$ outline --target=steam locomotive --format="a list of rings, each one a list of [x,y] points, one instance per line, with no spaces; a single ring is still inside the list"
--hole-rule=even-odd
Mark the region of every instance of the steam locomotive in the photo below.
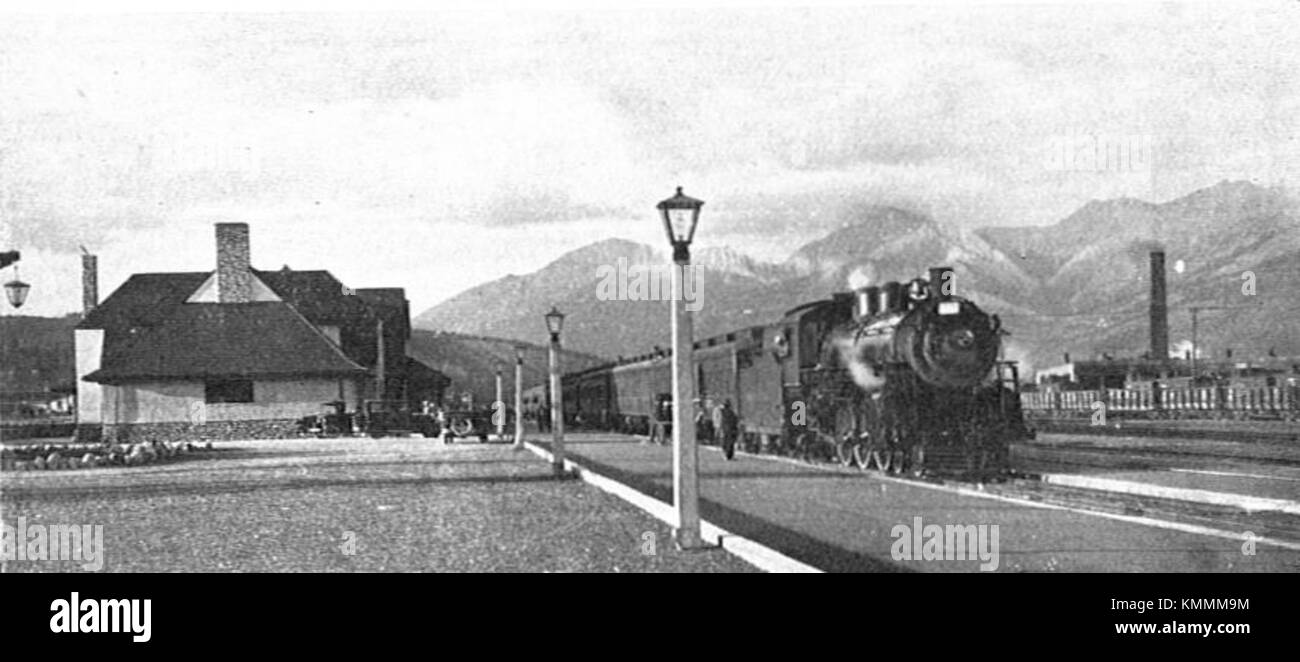
[[[741,444],[749,450],[824,459],[894,473],[958,475],[981,479],[1008,471],[1010,442],[1030,436],[1021,413],[1016,362],[998,360],[1003,332],[998,316],[985,314],[974,302],[955,295],[952,269],[941,266],[908,283],[890,282],[795,307],[774,324],[750,327],[697,342],[692,353],[698,407],[702,410],[729,400],[741,421]],[[672,405],[671,359],[667,351],[657,352],[563,376],[565,419],[575,425],[643,434],[667,434]]]

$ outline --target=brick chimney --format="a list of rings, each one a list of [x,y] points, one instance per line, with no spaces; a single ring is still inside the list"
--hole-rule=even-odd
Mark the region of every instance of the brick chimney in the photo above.
[[[218,301],[222,303],[240,303],[252,301],[253,292],[253,276],[250,270],[250,251],[249,226],[245,223],[217,223],[216,228],[217,254],[217,281]]]
[[[1166,288],[1165,255],[1163,251],[1151,251],[1150,256],[1151,288],[1150,293],[1150,355],[1153,360],[1165,360],[1169,357],[1168,350],[1167,296]]]
[[[83,247],[82,265],[83,311],[83,316],[89,314],[98,304],[97,269],[97,256],[85,252]]]

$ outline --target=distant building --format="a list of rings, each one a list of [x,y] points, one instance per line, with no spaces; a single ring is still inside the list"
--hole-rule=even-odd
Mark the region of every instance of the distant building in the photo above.
[[[1167,387],[1180,387],[1190,384],[1192,370],[1190,360],[1153,361],[1148,359],[1108,359],[1075,361],[1037,370],[1035,377],[1038,389],[1091,390],[1103,388],[1151,389],[1153,383],[1158,382]],[[1218,361],[1204,358],[1196,363],[1198,383],[1219,383],[1243,387],[1264,386],[1276,386],[1292,383],[1300,374],[1300,358],[1272,358],[1266,360],[1244,361]]]
[[[415,358],[408,358],[408,398],[413,403],[418,404],[427,402],[437,406],[442,402],[447,389],[450,384],[450,379],[441,372],[428,366]]]
[[[75,400],[74,394],[55,391],[31,391],[27,392],[0,392],[0,420],[7,420],[27,418],[41,418],[55,416],[64,416],[72,413]]]
[[[297,418],[321,412],[325,402],[342,401],[353,411],[366,399],[406,399],[408,366],[405,349],[410,334],[409,305],[401,288],[350,290],[327,271],[258,271],[250,265],[249,226],[243,223],[216,224],[217,269],[205,272],[136,274],[98,305],[93,272],[83,278],[87,312],[75,331],[79,439],[164,440],[203,438],[273,438],[293,435]],[[83,269],[94,271],[95,260],[85,260]]]

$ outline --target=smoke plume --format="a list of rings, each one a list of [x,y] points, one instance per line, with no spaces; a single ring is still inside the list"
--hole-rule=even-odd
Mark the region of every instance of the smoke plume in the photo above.
[[[877,374],[873,368],[865,359],[864,347],[860,341],[856,342],[853,332],[837,331],[831,341],[837,352],[841,365],[847,368],[855,383],[866,392],[874,392],[883,388],[885,384],[885,379]]]

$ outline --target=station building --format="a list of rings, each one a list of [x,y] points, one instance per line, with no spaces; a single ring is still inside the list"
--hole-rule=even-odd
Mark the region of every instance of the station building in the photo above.
[[[84,440],[134,441],[294,437],[298,418],[321,413],[326,403],[341,401],[348,410],[357,410],[366,399],[405,400],[410,369],[405,348],[410,335],[409,305],[401,288],[349,289],[326,270],[256,270],[250,263],[249,225],[242,223],[216,224],[216,269],[208,271],[135,274],[101,303],[97,299],[94,255],[82,258],[86,314],[75,330],[78,438]]]

